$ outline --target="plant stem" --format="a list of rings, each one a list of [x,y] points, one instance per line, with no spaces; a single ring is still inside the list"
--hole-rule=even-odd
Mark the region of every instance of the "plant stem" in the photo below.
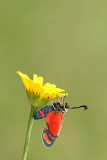
[[[24,149],[23,156],[22,160],[26,160],[28,151],[29,151],[30,141],[31,132],[34,120],[33,116],[37,109],[36,107],[31,106],[31,109],[29,117],[27,129],[26,134],[25,142]]]

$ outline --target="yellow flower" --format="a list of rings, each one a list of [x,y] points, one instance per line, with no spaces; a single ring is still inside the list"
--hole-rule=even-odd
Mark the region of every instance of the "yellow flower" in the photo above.
[[[44,105],[50,100],[56,97],[62,97],[66,95],[67,96],[68,94],[64,93],[60,93],[65,91],[64,90],[59,88],[56,88],[56,85],[48,83],[47,82],[44,86],[43,83],[43,77],[40,76],[39,78],[35,73],[33,76],[33,80],[30,79],[27,75],[22,73],[19,71],[17,72],[21,78],[26,89],[26,92],[31,105],[36,107],[40,107]]]

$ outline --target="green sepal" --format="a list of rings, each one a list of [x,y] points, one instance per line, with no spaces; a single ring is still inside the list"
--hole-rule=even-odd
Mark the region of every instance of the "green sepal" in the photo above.
[[[40,108],[48,103],[49,99],[44,98],[40,98],[39,94],[38,96],[33,93],[30,92],[26,90],[27,96],[29,101],[32,107],[33,106],[39,108]]]

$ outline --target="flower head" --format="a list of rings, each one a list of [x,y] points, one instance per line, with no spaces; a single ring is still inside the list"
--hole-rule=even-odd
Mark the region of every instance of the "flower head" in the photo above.
[[[36,107],[40,107],[44,105],[50,100],[56,97],[62,97],[69,94],[63,93],[61,93],[65,91],[64,90],[59,88],[56,88],[56,85],[48,83],[47,82],[44,86],[43,83],[43,77],[40,76],[39,78],[35,73],[33,76],[33,80],[30,79],[27,75],[22,73],[19,71],[17,72],[21,78],[26,89],[26,92],[31,105]]]

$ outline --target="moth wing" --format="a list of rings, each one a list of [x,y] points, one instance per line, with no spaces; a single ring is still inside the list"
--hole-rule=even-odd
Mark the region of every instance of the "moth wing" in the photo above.
[[[51,134],[49,130],[47,124],[46,126],[43,130],[42,135],[42,139],[43,143],[45,146],[45,147],[49,148],[47,147],[51,147],[55,140],[56,140],[57,136],[56,137],[52,135]]]
[[[56,111],[52,111],[48,113],[46,119],[46,124],[47,124],[45,128],[43,130],[42,135],[42,139],[43,143],[46,147],[50,147],[54,142],[57,137],[58,137],[62,124],[62,123],[64,119],[64,115],[60,113],[57,113]]]
[[[62,112],[51,111],[50,114],[49,112],[46,118],[46,122],[48,126],[48,128],[50,132],[53,136],[58,136],[60,132],[62,125],[62,124],[64,120],[64,114],[62,114]]]

